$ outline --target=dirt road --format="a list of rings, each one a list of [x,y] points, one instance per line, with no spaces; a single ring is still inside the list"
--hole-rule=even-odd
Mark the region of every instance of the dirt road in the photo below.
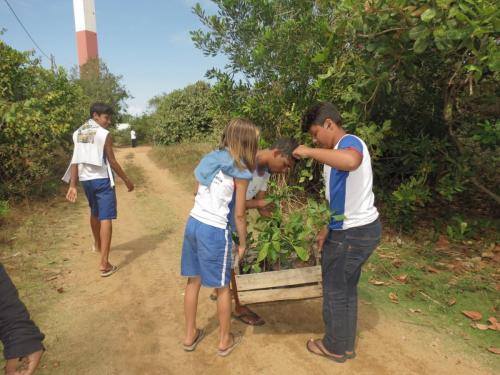
[[[224,359],[216,356],[217,335],[216,306],[208,297],[210,290],[202,290],[199,307],[199,326],[207,328],[209,334],[194,353],[184,353],[181,344],[183,333],[183,290],[185,282],[179,275],[180,251],[185,220],[192,206],[193,197],[169,172],[158,168],[148,157],[148,147],[121,149],[117,153],[122,164],[126,158],[142,169],[146,179],[144,186],[128,194],[123,184],[118,182],[119,219],[115,222],[111,261],[121,267],[111,278],[101,279],[97,270],[98,256],[90,251],[91,237],[84,203],[78,206],[82,211],[81,222],[73,225],[63,252],[71,271],[65,279],[64,292],[60,302],[52,306],[42,327],[47,335],[47,352],[40,374],[93,374],[97,375],[120,374],[218,374],[353,374],[487,374],[479,366],[446,348],[441,339],[421,327],[404,324],[383,314],[366,302],[360,304],[360,334],[357,359],[339,364],[309,354],[304,347],[308,337],[321,337],[322,329],[321,299],[258,305],[254,308],[268,323],[261,327],[249,327],[235,321],[233,328],[244,334],[243,344],[229,357]]]

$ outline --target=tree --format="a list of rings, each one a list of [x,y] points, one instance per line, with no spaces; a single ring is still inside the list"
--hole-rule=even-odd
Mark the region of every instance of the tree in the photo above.
[[[33,194],[41,194],[55,187],[54,177],[62,173],[69,156],[63,156],[70,140],[70,135],[76,124],[81,124],[87,115],[83,105],[86,99],[80,87],[69,79],[65,71],[61,68],[56,72],[43,68],[38,60],[33,58],[33,54],[17,51],[0,40],[0,165],[0,201],[18,197],[27,197]]]
[[[349,0],[322,0],[307,2],[297,0],[255,1],[234,1],[214,0],[219,8],[216,15],[207,15],[199,5],[193,8],[206,29],[192,32],[194,43],[208,55],[226,53],[230,62],[228,72],[210,72],[220,80],[213,87],[225,93],[232,93],[230,111],[247,115],[258,123],[270,137],[280,134],[298,135],[300,114],[308,104],[319,99],[333,101],[342,109],[345,127],[363,137],[367,142],[375,159],[376,180],[379,196],[384,199],[394,221],[408,228],[420,207],[432,204],[455,204],[488,207],[488,198],[499,205],[498,146],[500,127],[498,120],[498,82],[500,54],[498,45],[499,11],[494,0],[369,0],[364,2]],[[244,74],[247,78],[244,91],[232,78],[237,74]],[[469,196],[480,197],[472,202]]]
[[[176,90],[168,94],[164,94],[151,99],[149,103],[152,109],[151,119],[153,127],[153,136],[155,144],[170,144],[177,143],[193,139],[199,136],[211,133],[213,117],[212,112],[213,106],[211,96],[211,88],[206,82],[200,81],[180,90]]]
[[[131,97],[122,82],[122,76],[113,74],[102,60],[98,59],[93,59],[80,68],[74,67],[71,73],[71,77],[82,89],[85,95],[88,99],[86,105],[87,110],[93,102],[103,102],[112,106],[117,116],[117,121],[120,121],[120,117],[126,108],[125,100]]]

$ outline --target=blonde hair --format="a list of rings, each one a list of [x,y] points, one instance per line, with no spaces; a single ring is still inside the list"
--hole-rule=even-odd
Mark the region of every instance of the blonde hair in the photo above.
[[[236,166],[241,170],[247,169],[251,171],[255,170],[256,162],[256,155],[258,144],[259,130],[252,122],[246,119],[236,118],[230,121],[226,126],[221,137],[220,149],[227,148],[229,152],[234,160]]]

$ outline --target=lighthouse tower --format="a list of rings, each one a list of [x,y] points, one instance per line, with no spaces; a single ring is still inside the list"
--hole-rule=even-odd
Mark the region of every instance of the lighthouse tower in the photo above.
[[[76,35],[78,56],[78,61],[80,68],[90,60],[98,58],[98,52],[96,28],[95,3],[94,0],[73,0]]]

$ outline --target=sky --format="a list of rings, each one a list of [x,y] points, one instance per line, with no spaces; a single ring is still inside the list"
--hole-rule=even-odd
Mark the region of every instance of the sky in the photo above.
[[[213,67],[223,68],[228,60],[223,56],[207,57],[195,47],[190,38],[189,31],[201,28],[201,23],[191,9],[198,2],[210,13],[215,13],[217,7],[208,0],[95,0],[99,56],[106,63],[113,74],[122,75],[124,84],[133,97],[127,101],[128,112],[135,115],[147,110],[147,101],[159,93],[167,93],[204,78],[206,71]],[[69,69],[77,64],[77,55],[73,6],[73,0],[8,0],[13,9],[42,50],[48,55],[53,54],[57,64]],[[4,0],[0,0],[0,29],[7,29],[0,38],[16,49],[26,51],[36,48],[10,11]],[[42,56],[43,66],[50,67],[49,61]],[[36,49],[36,55],[41,56],[40,52]]]

